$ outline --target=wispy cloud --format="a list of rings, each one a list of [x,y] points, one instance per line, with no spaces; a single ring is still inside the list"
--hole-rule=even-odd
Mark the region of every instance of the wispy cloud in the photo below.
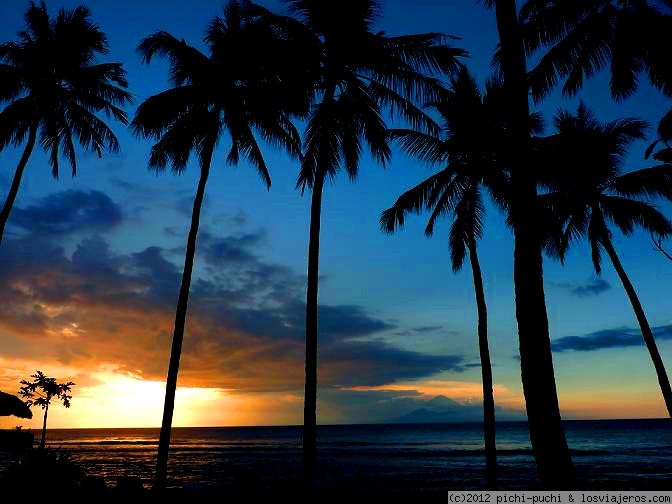
[[[596,296],[601,294],[612,288],[611,284],[599,277],[595,277],[582,284],[576,283],[558,283],[552,284],[556,287],[567,290],[571,294],[578,297],[585,297]]]
[[[641,331],[637,328],[622,327],[618,328],[606,329],[594,332],[581,336],[570,336],[559,339],[553,343],[553,348],[555,352],[576,351],[591,351],[610,348],[621,348],[633,346],[638,346],[643,344]],[[672,325],[663,325],[651,328],[657,340],[672,340]]]

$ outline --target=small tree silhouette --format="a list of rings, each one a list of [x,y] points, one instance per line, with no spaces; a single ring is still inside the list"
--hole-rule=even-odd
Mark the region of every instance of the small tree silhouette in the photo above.
[[[45,449],[47,419],[49,407],[53,398],[61,401],[66,408],[70,407],[71,393],[71,387],[75,385],[75,382],[58,383],[55,378],[45,376],[41,371],[37,370],[35,374],[31,375],[32,381],[23,380],[20,382],[22,386],[19,391],[20,395],[26,399],[26,403],[29,407],[36,406],[41,407],[44,411],[42,434],[40,444],[41,449]]]

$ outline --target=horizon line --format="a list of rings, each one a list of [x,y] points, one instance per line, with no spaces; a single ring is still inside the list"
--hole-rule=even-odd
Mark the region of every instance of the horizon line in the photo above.
[[[456,425],[475,424],[482,425],[482,420],[470,420],[468,421],[426,422],[371,422],[318,424],[317,427],[347,427],[370,426],[397,426],[420,425]],[[268,428],[303,428],[303,424],[269,424],[267,425],[238,425],[216,426],[175,426],[171,429],[243,429]],[[615,422],[632,421],[670,421],[672,419],[668,417],[642,417],[640,418],[595,418],[563,419],[562,422],[604,422],[611,421]],[[92,427],[67,427],[47,428],[47,431],[72,430],[93,430],[116,429],[154,429],[159,430],[161,426],[158,425],[154,426],[114,426]],[[495,422],[498,424],[508,424],[527,423],[526,419],[519,420],[505,420]],[[20,430],[29,431],[41,431],[41,428],[32,428],[28,427]],[[16,430],[17,427],[0,428],[0,430]]]

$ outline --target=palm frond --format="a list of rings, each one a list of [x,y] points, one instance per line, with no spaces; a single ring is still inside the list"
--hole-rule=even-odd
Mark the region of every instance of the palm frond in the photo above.
[[[454,211],[454,219],[449,234],[449,244],[451,252],[451,258],[452,268],[455,273],[462,268],[466,254],[469,241],[477,241],[482,235],[485,210],[477,183],[472,180],[467,185],[464,190],[463,194],[455,206]]]
[[[528,77],[533,98],[537,102],[544,98],[560,79],[566,79],[562,92],[567,95],[574,95],[583,84],[584,77],[590,77],[606,66],[611,54],[610,43],[612,35],[612,21],[608,14],[585,17],[569,32],[555,43],[530,72]]]
[[[316,106],[307,126],[304,136],[304,154],[300,172],[296,185],[303,190],[312,188],[318,169],[326,175],[333,177],[341,161],[342,141],[338,126],[338,111],[333,101],[323,102]]]
[[[118,152],[120,148],[118,139],[108,125],[85,108],[78,104],[74,103],[69,103],[64,111],[65,119],[64,123],[69,125],[69,127],[76,135],[80,144],[85,149],[93,151],[100,157],[106,148],[109,152]]]
[[[672,226],[666,217],[658,210],[653,206],[647,203],[617,196],[603,195],[599,200],[599,207],[605,218],[614,223],[624,235],[631,235],[635,227],[640,227],[649,232],[665,237],[671,232]]]
[[[138,108],[131,124],[134,135],[152,138],[158,138],[180,117],[188,113],[202,97],[197,87],[188,85],[168,89],[146,99]]]
[[[592,211],[590,220],[588,225],[587,234],[588,239],[591,249],[591,257],[595,271],[599,275],[601,272],[601,253],[602,243],[608,240],[611,240],[611,234],[600,211]]]
[[[433,234],[435,225],[438,218],[453,212],[456,206],[462,198],[465,191],[469,186],[470,182],[467,177],[453,177],[448,184],[436,191],[434,195],[430,198],[428,202],[433,208],[425,229],[425,235],[430,236]]]
[[[30,129],[30,127],[35,121],[37,109],[34,98],[27,96],[13,101],[0,112],[0,151],[10,144],[17,146],[23,142]]]
[[[170,79],[176,86],[191,83],[205,77],[209,71],[211,71],[209,58],[197,49],[189,45],[183,40],[179,40],[170,33],[163,31],[158,31],[141,41],[137,48],[142,57],[143,63],[150,63],[154,56],[168,57],[170,64]]]
[[[415,130],[428,132],[429,131],[434,132],[438,131],[438,126],[434,120],[411,101],[393,90],[374,81],[370,81],[368,85],[368,93],[382,108],[388,110],[392,119],[398,117],[409,124],[410,128]]]
[[[219,129],[219,122],[213,119],[212,114],[204,109],[192,108],[189,112],[180,116],[158,137],[158,141],[153,145],[150,152],[149,167],[159,172],[170,166],[175,173],[181,173],[186,167],[192,152],[210,144],[212,138],[218,135]]]
[[[388,233],[393,233],[397,227],[403,227],[405,223],[405,215],[409,213],[419,214],[424,209],[430,209],[429,203],[432,199],[432,195],[438,193],[437,189],[442,190],[451,180],[454,174],[448,169],[439,172],[431,176],[416,186],[402,194],[397,200],[393,206],[382,213],[380,220],[380,225],[382,230]]]
[[[248,124],[244,122],[233,124],[227,121],[227,125],[231,136],[232,143],[235,147],[236,154],[237,153],[242,153],[257,170],[268,189],[271,185],[271,177],[263,155],[252,130]],[[236,155],[235,157],[229,156],[228,160],[230,164],[237,164],[238,160]]]
[[[448,41],[456,38],[437,33],[424,33],[415,35],[406,35],[386,38],[384,43],[386,48],[391,51],[393,55],[410,68],[422,73],[430,75],[451,75],[459,69],[459,59],[469,56],[465,50],[448,45]]]
[[[439,138],[424,132],[410,129],[390,129],[388,132],[388,137],[410,156],[430,164],[439,163],[447,160],[448,153],[444,142]]]
[[[672,165],[660,165],[629,172],[620,176],[613,180],[609,187],[609,189],[618,195],[629,198],[661,198],[672,200]]]

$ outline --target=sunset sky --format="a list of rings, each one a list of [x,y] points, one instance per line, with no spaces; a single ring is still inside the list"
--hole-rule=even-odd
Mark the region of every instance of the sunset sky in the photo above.
[[[53,180],[44,153],[36,152],[29,163],[0,253],[0,390],[16,394],[20,381],[36,369],[76,384],[71,409],[52,408],[49,419],[50,427],[159,426],[174,312],[198,167],[192,164],[183,176],[150,173],[146,167],[150,145],[114,123],[123,151],[101,159],[81,152],[78,177]],[[452,274],[447,247],[448,222],[444,220],[431,240],[423,236],[425,217],[412,218],[404,231],[390,237],[379,232],[378,216],[399,194],[430,174],[427,168],[396,152],[386,171],[365,157],[356,185],[341,175],[325,190],[321,243],[319,413],[321,424],[396,419],[441,394],[468,406],[478,402],[481,390],[471,272]],[[310,198],[295,190],[297,164],[269,148],[264,151],[274,181],[270,192],[247,163],[232,168],[224,162],[225,137],[209,182],[199,239],[174,422],[176,426],[295,424],[302,422],[305,276]],[[583,243],[570,253],[565,267],[546,259],[546,290],[561,408],[564,418],[665,417],[656,377],[627,298],[609,263],[599,278],[593,274],[588,247]],[[111,61],[123,61],[136,103],[168,86],[165,62],[143,66],[134,50],[141,38],[160,28],[199,46],[207,22],[222,10],[220,1],[90,0],[94,19],[110,37]],[[513,299],[511,233],[491,206],[480,251],[486,285],[496,401],[504,414],[523,411]],[[379,28],[391,34],[437,31],[463,37],[455,43],[470,51],[469,66],[482,82],[489,76],[491,52],[496,42],[494,14],[475,0],[387,0]],[[616,234],[615,245],[655,329],[663,358],[672,367],[672,263],[653,251],[648,235],[637,234],[628,239]],[[671,103],[645,84],[635,96],[617,105],[608,96],[606,75],[589,82],[580,96],[605,120],[635,115],[655,123]],[[0,41],[11,40],[23,25],[24,0],[3,0],[0,6]],[[0,153],[0,199],[4,197],[21,151],[12,149]],[[562,100],[557,91],[539,107],[548,123],[557,107],[575,108],[579,99]],[[40,413],[31,421],[0,417],[0,427],[41,425]],[[627,167],[643,167],[644,141],[632,148]],[[48,8],[75,7],[81,1],[51,0]],[[260,1],[269,8],[284,9],[280,2]]]

